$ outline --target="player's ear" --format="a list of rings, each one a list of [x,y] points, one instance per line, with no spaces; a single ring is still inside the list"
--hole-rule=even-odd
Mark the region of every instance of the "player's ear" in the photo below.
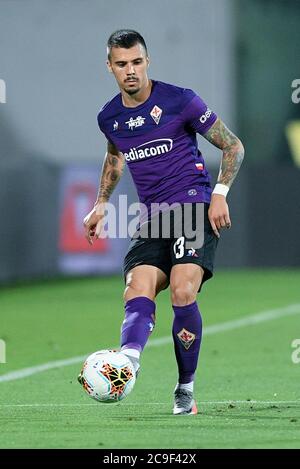
[[[112,69],[111,64],[109,60],[107,60],[106,63],[107,67],[109,72],[112,73],[113,72]]]
[[[150,59],[148,55],[146,58],[147,65],[149,68],[150,63]]]

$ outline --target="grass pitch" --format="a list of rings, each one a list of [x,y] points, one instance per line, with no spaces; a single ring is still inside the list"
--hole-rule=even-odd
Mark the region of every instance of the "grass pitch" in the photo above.
[[[0,289],[0,338],[6,341],[7,364],[0,364],[0,394],[1,448],[193,448],[300,448],[300,404],[299,387],[300,365],[291,361],[293,339],[300,338],[300,271],[254,271],[217,272],[214,279],[206,284],[198,298],[206,333],[203,338],[195,391],[199,412],[198,416],[176,417],[172,415],[173,391],[177,376],[171,336],[172,311],[168,291],[161,293],[157,301],[157,320],[156,327],[142,357],[142,369],[132,394],[120,404],[100,404],[89,398],[80,387],[76,379],[82,361],[80,357],[100,349],[118,346],[120,326],[123,318],[122,277],[49,281]],[[53,362],[67,359],[75,357],[73,365],[60,361],[55,368]],[[49,369],[38,373],[35,367],[46,363]],[[20,378],[20,371],[30,367],[29,376]],[[262,312],[257,318],[253,324],[253,315]],[[5,376],[11,380],[2,381]]]

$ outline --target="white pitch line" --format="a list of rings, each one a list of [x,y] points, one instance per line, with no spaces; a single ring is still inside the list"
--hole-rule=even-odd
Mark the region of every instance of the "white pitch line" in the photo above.
[[[10,372],[1,376],[0,377],[0,383],[3,382],[13,381],[19,379],[25,378],[36,374],[45,371],[56,368],[58,368],[82,362],[88,355],[81,355],[83,356],[78,356],[67,359],[53,361],[32,367],[18,370]]]
[[[216,324],[205,327],[203,331],[203,335],[209,335],[236,329],[247,326],[253,326],[268,321],[297,314],[300,314],[300,303],[296,304],[292,304],[282,308],[268,310],[247,316],[243,318]],[[0,383],[4,382],[8,382],[34,375],[41,372],[49,370],[83,362],[88,355],[88,354],[65,359],[48,362],[43,364],[10,372],[1,376],[0,377]],[[167,344],[172,342],[172,335],[151,340],[150,340],[147,347],[156,347]]]
[[[201,401],[201,407],[207,405],[245,405],[243,404],[250,405],[300,405],[300,400],[284,401],[261,401],[253,400],[249,401],[245,400],[238,400],[234,401],[231,400],[227,401]],[[17,404],[0,404],[0,408],[15,407],[67,407],[83,407],[96,406],[99,404],[95,403],[87,403],[83,404],[79,403],[47,403]],[[141,404],[133,403],[119,403],[111,404],[108,406],[102,406],[102,408],[111,408],[116,406],[121,405],[125,407],[130,406],[138,407],[139,405],[144,407],[147,406],[160,405],[158,406],[166,405],[170,406],[170,402],[155,402],[153,403],[145,403]]]

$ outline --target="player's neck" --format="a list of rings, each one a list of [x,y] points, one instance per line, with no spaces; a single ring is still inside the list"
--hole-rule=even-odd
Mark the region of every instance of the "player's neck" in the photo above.
[[[129,94],[122,90],[121,89],[122,98],[122,102],[125,107],[131,107],[133,108],[138,106],[144,103],[149,97],[151,93],[152,89],[152,81],[148,80],[146,86],[138,91],[137,93],[133,95],[129,95]]]

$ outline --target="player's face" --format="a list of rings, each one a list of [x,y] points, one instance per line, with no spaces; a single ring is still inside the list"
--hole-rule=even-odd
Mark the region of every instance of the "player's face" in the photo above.
[[[110,58],[107,62],[108,70],[113,73],[121,90],[125,91],[128,95],[133,95],[137,93],[148,85],[147,68],[149,64],[149,59],[146,52],[141,44],[137,44],[129,49],[113,47],[111,50]]]

